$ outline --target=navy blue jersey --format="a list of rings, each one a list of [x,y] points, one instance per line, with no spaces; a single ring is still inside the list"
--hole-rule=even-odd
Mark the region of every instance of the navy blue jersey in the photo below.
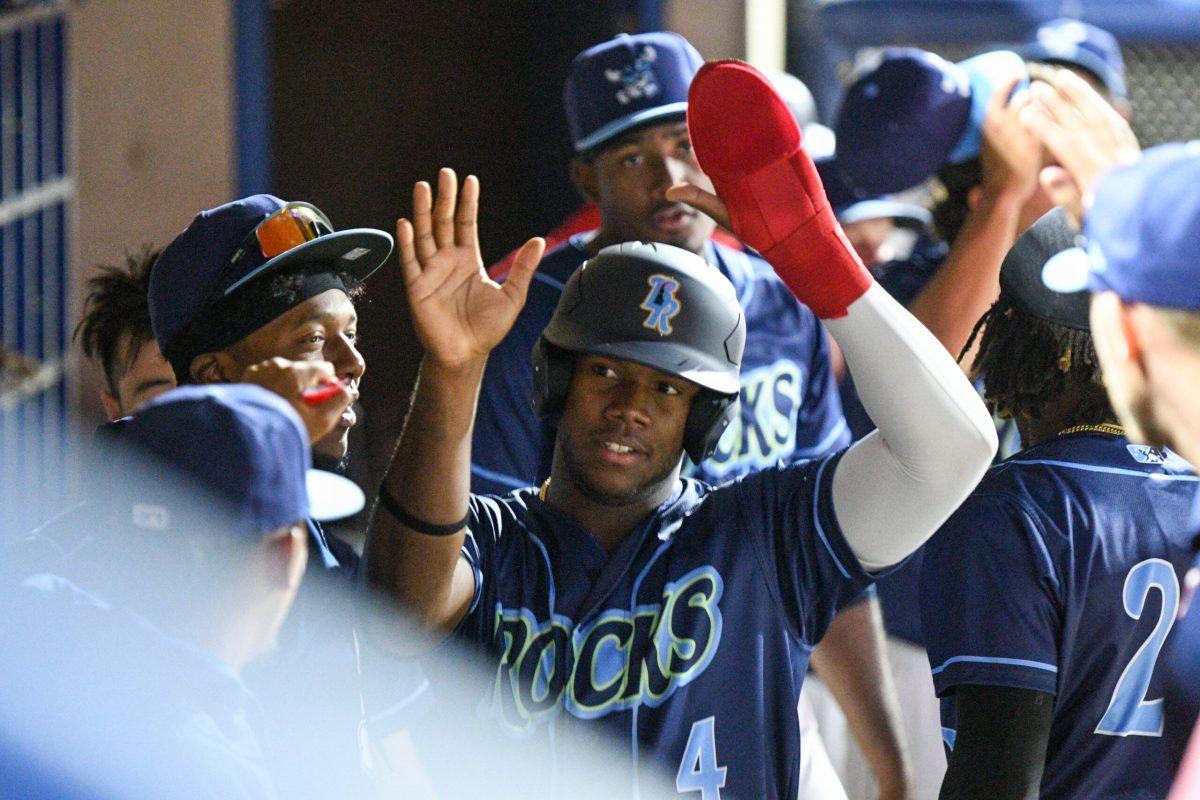
[[[593,736],[597,724],[613,731],[628,748],[628,760],[613,765],[613,787],[637,786],[639,771],[666,769],[680,793],[704,797],[795,798],[800,746],[796,705],[812,646],[821,638],[837,610],[857,598],[871,581],[851,551],[834,518],[830,493],[838,455],[757,473],[715,489],[690,479],[608,556],[595,538],[528,488],[502,497],[473,497],[465,553],[476,573],[476,597],[457,635],[483,645],[497,664],[478,704],[479,713],[513,737],[562,738],[581,724]]]
[[[1022,452],[991,469],[977,489],[925,547],[922,581],[922,615],[936,691],[943,699],[943,729],[950,748],[955,738],[954,689],[961,685],[996,685],[1053,694],[1054,710],[1041,789],[1045,798],[1163,797],[1170,785],[1171,772],[1163,739],[1162,677],[1155,664],[1178,611],[1180,578],[1196,553],[1185,529],[1196,481],[1183,459],[1108,434],[1087,432],[1062,436]]]
[[[845,447],[850,441],[830,368],[824,329],[811,311],[798,302],[764,259],[709,241],[703,256],[732,281],[746,316],[748,334],[741,372],[743,410],[719,442],[716,454],[702,465],[694,477],[715,484],[778,463],[818,457]],[[549,474],[555,431],[536,416],[528,403],[532,382],[531,350],[551,318],[566,280],[589,256],[586,235],[577,235],[545,257],[534,276],[524,308],[506,339],[489,355],[477,411],[472,452],[472,490],[477,493],[502,493],[538,483]]]
[[[1200,584],[1200,557],[1194,563],[1184,579],[1178,620],[1164,651],[1164,697],[1165,735],[1173,766],[1177,766],[1182,759],[1200,714],[1200,605],[1196,591]],[[1200,529],[1196,512],[1200,511],[1200,493],[1197,493],[1192,522],[1187,528],[1195,535]]]

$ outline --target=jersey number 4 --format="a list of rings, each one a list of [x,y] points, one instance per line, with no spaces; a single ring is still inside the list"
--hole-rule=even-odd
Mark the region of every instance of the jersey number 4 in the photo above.
[[[701,792],[701,800],[720,800],[720,789],[725,786],[727,767],[718,766],[715,741],[715,718],[711,716],[693,723],[676,778],[677,792]]]
[[[1149,559],[1134,566],[1128,574],[1124,585],[1123,600],[1126,613],[1135,620],[1140,619],[1151,590],[1156,588],[1163,597],[1159,618],[1151,633],[1134,655],[1119,678],[1106,711],[1095,730],[1097,734],[1117,736],[1161,736],[1163,729],[1163,699],[1145,700],[1158,656],[1165,640],[1175,621],[1180,595],[1178,579],[1171,564],[1163,559]]]

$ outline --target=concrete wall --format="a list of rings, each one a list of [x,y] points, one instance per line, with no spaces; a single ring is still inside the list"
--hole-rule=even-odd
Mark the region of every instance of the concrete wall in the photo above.
[[[74,267],[74,320],[81,300],[83,282],[97,263],[119,263],[125,250],[146,243],[161,246],[183,228],[197,210],[231,199],[234,188],[233,60],[229,0],[96,0],[70,5],[70,43],[75,104],[74,127],[78,146],[76,164],[78,183],[77,230]],[[101,418],[96,393],[100,386],[99,372],[86,365],[80,373],[80,411],[86,420]]]

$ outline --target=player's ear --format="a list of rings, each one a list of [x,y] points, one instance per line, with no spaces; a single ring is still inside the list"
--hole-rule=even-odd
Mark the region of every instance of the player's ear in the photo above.
[[[590,156],[577,156],[570,161],[570,177],[576,188],[585,199],[590,202],[596,202],[598,193],[597,189],[595,159]]]
[[[100,397],[107,416],[110,421],[116,420],[121,418],[125,415],[122,410],[121,404],[117,397],[112,394],[106,387],[100,390]]]

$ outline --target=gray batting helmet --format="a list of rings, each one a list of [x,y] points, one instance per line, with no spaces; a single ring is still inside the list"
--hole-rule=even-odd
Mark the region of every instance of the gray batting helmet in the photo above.
[[[552,319],[533,349],[533,389],[530,400],[537,413],[550,416],[562,410],[571,380],[574,353],[592,353],[636,362],[699,384],[702,390],[693,403],[684,434],[684,449],[695,464],[711,455],[723,431],[738,414],[739,376],[746,335],[745,320],[733,286],[724,275],[695,254],[666,244],[630,242],[604,248],[569,277]]]

